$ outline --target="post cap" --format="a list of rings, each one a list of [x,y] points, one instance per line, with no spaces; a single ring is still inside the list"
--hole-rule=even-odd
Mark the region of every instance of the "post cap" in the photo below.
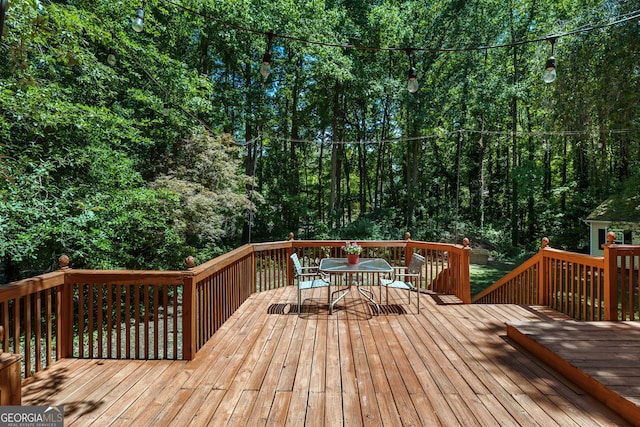
[[[186,265],[188,269],[192,269],[195,265],[195,258],[192,256],[188,256],[185,260]]]
[[[58,259],[60,269],[68,269],[70,260],[68,256],[66,254],[62,254]]]

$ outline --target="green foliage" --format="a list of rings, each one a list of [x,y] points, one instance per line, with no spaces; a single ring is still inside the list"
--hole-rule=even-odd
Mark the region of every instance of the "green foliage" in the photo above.
[[[141,188],[100,195],[90,198],[80,205],[75,215],[69,216],[61,226],[56,240],[60,245],[60,251],[68,254],[74,262],[74,266],[101,269],[184,269],[184,259],[195,250],[186,246],[183,240],[174,229],[174,212],[181,205],[178,197],[170,192],[149,190]]]
[[[230,138],[213,138],[206,134],[201,134],[178,142],[175,153],[168,155],[165,161],[169,168],[168,174],[160,176],[150,185],[155,188],[164,189],[179,197],[180,203],[171,214],[175,223],[173,228],[185,241],[208,254],[219,253],[221,249],[228,249],[238,244],[237,239],[246,215],[254,210],[254,206],[244,192],[244,186],[247,182],[246,177],[238,173],[240,163],[237,157],[237,149]],[[258,202],[262,199],[255,194],[254,201]]]
[[[464,235],[495,247],[498,254],[528,252],[546,235],[555,247],[586,250],[587,229],[581,221],[597,204],[637,181],[640,162],[637,57],[640,47],[636,24],[630,22],[558,38],[555,45],[559,79],[549,86],[541,82],[541,69],[551,50],[548,42],[481,50],[476,47],[540,39],[611,20],[633,11],[633,4],[590,1],[504,3],[449,1],[392,3],[257,1],[187,1],[180,7],[162,1],[146,2],[145,31],[133,33],[129,21],[138,3],[127,1],[29,1],[11,2],[0,49],[0,250],[6,272],[55,269],[55,258],[63,251],[72,255],[72,267],[181,268],[184,256],[193,255],[202,261],[246,241],[285,239],[289,232],[308,238],[399,239],[408,230],[414,239],[459,242]],[[253,31],[290,36],[271,40],[272,73],[265,81],[259,74],[259,64],[267,45],[267,36]],[[410,58],[418,71],[419,91],[411,95],[405,90]],[[349,49],[307,43],[303,40],[395,50]],[[110,67],[105,59],[112,46],[118,62]],[[441,50],[461,47],[471,48],[464,53]]]

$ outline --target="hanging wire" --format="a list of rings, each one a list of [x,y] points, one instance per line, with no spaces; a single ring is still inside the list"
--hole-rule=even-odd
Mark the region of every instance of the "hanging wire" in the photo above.
[[[504,131],[472,130],[474,129],[461,129],[453,131],[446,131],[436,132],[432,134],[404,138],[371,140],[343,141],[296,139],[287,139],[287,141],[296,143],[315,144],[330,146],[333,145],[372,145],[388,143],[396,143],[439,138],[448,137],[459,134],[495,135],[502,136],[513,136],[514,132],[510,130]],[[520,137],[527,136],[584,136],[601,135],[601,130],[592,130],[576,131],[561,130],[557,131],[518,131],[516,135]],[[616,134],[640,133],[640,129],[612,129],[605,132],[611,135]]]
[[[492,49],[507,48],[545,41],[555,37],[555,39],[585,32],[588,32],[612,26],[632,20],[640,18],[640,10],[633,11],[621,16],[614,20],[608,22],[579,28],[565,32],[529,40],[524,40],[508,43],[493,45],[484,45],[452,48],[436,47],[387,47],[332,43],[312,40],[265,31],[253,29],[226,21],[211,15],[197,11],[170,0],[161,0],[178,8],[186,12],[199,16],[203,18],[240,31],[256,34],[313,45],[346,49],[366,50],[375,51],[407,51],[407,49],[414,51],[449,53],[459,52],[480,51]]]

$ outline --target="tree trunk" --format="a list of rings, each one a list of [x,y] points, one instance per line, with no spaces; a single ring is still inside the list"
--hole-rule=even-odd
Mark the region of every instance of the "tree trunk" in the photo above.
[[[254,140],[255,132],[255,125],[252,121],[246,120],[245,125],[246,154],[245,163],[245,174],[250,177],[245,186],[247,195],[250,199],[253,192],[253,184],[256,164],[257,144]],[[243,244],[251,242],[252,226],[253,217],[249,210],[245,216],[241,240]],[[252,92],[246,90],[246,98],[245,105],[247,116],[250,116],[253,103]],[[244,84],[249,88],[251,85],[251,65],[248,61],[245,65],[245,80]]]
[[[331,159],[330,194],[329,207],[330,227],[334,227],[338,224],[339,216],[340,177],[341,175],[341,161],[342,157],[340,152],[343,147],[339,144],[334,143],[332,146]],[[332,136],[334,141],[339,140],[341,133],[339,130],[338,119],[340,115],[339,94],[339,84],[336,82],[334,89],[333,107],[334,111],[332,121]]]
[[[517,181],[513,173],[511,176],[511,190],[510,205],[511,211],[510,219],[511,233],[511,242],[514,247],[519,243],[519,228],[518,219],[519,215],[518,198],[518,192]],[[512,160],[510,169],[515,168],[517,163],[517,127],[518,107],[517,98],[514,92],[511,101],[511,116],[512,138]],[[518,67],[517,46],[514,46],[512,55],[513,75],[513,85],[515,89],[518,82]],[[517,40],[513,19],[514,12],[512,7],[510,15],[511,21],[511,36],[513,41]]]
[[[291,128],[289,152],[289,165],[284,172],[288,178],[288,192],[292,196],[291,201],[292,206],[289,229],[297,230],[300,225],[300,214],[301,210],[299,198],[301,184],[300,177],[300,166],[296,148],[299,137],[299,113],[298,109],[299,105],[300,79],[298,74],[303,67],[302,58],[296,64],[292,94],[291,117]]]
[[[323,174],[324,143],[324,140],[320,146],[318,161],[318,170],[317,174],[318,178],[317,195],[316,205],[317,215],[321,223],[325,221],[325,212],[323,208],[323,195],[324,191],[323,187],[324,183]]]

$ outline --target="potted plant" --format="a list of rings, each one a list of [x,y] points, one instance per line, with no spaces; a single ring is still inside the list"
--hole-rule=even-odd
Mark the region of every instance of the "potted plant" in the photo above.
[[[347,260],[349,264],[357,264],[359,260],[359,256],[362,251],[362,247],[355,242],[346,242],[344,246],[342,246],[342,251],[346,254]]]

